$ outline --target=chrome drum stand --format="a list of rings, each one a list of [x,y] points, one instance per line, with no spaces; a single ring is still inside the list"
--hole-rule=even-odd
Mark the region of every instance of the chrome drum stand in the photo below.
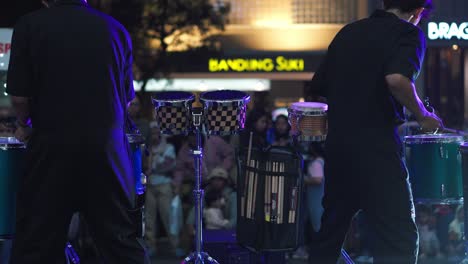
[[[194,188],[193,193],[195,208],[195,227],[196,231],[195,240],[195,251],[185,258],[182,263],[187,264],[185,263],[203,264],[208,263],[219,264],[216,260],[210,257],[208,253],[202,251],[203,243],[203,236],[202,232],[203,224],[203,203],[204,191],[201,187],[202,177],[201,173],[202,169],[202,162],[203,152],[201,140],[202,118],[203,112],[202,108],[192,108],[192,119],[195,130],[196,141],[197,143],[196,149],[192,150],[193,158],[194,156],[195,178],[195,190]]]

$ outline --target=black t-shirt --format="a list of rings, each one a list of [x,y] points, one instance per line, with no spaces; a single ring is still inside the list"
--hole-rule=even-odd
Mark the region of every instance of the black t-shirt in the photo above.
[[[127,102],[134,98],[132,70],[132,49],[130,37],[124,27],[112,18],[89,7],[83,0],[59,0],[57,4],[50,8],[45,8],[21,17],[14,29],[10,62],[7,81],[7,92],[11,95],[31,98],[31,112],[33,126],[36,132],[44,134],[62,135],[72,140],[78,140],[69,136],[84,135],[105,138],[112,131],[124,128]]]
[[[389,90],[385,81],[385,75],[399,73],[414,81],[419,74],[425,51],[425,37],[421,30],[412,24],[400,19],[393,14],[378,9],[368,18],[353,23],[346,26],[339,32],[330,45],[326,57],[317,71],[313,79],[312,84],[321,91],[323,96],[327,97],[329,108],[328,115],[329,127],[328,140],[332,141],[355,140],[359,141],[374,140],[380,138],[395,138],[395,129],[404,119],[402,106],[394,99]]]

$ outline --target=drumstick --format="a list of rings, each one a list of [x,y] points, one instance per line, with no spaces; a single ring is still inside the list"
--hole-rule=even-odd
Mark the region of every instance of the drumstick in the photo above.
[[[266,181],[265,188],[265,221],[270,222],[270,203],[271,193],[270,189],[271,183],[271,178],[269,175],[271,164],[268,160],[266,163],[266,172],[265,183]]]
[[[271,205],[271,212],[272,210],[271,217],[271,221],[273,222],[277,222],[278,199],[277,186],[277,177],[278,176],[274,175],[272,177],[272,190],[271,194],[272,198]],[[273,173],[275,174],[277,171],[277,162],[273,162]]]
[[[247,203],[247,218],[252,218],[252,203],[253,185],[253,172],[250,170],[249,169],[248,175],[249,173],[249,180],[248,178],[249,184]],[[249,167],[253,168],[252,164],[253,160],[250,160],[250,162]]]
[[[247,212],[244,213],[244,211],[248,210],[246,204],[248,201],[247,196],[248,198],[249,178],[249,173],[246,166],[250,164],[251,153],[252,143],[253,132],[250,132],[248,149],[247,156],[246,165],[244,186],[243,195],[241,198],[241,217],[247,216]]]
[[[279,175],[278,178],[278,218],[277,223],[280,224],[282,223],[282,202],[283,204],[282,199],[283,199],[282,194],[281,184],[283,177],[284,176]],[[279,165],[279,171],[281,174],[281,163],[277,165]]]
[[[282,175],[281,177],[280,175],[279,192],[279,221],[278,221],[280,224],[283,223],[283,216],[284,198],[284,181],[285,177]],[[280,165],[280,172],[283,173],[284,171],[284,163],[281,162]]]
[[[258,171],[254,172],[254,176],[253,191],[252,212],[252,216],[254,219],[255,215],[256,202],[257,190],[257,182],[258,176],[257,172]],[[259,167],[259,161],[255,161],[255,168],[258,169]]]
[[[249,137],[248,153],[247,154],[247,163],[250,163],[251,154],[252,142],[253,137],[253,133],[251,130]]]

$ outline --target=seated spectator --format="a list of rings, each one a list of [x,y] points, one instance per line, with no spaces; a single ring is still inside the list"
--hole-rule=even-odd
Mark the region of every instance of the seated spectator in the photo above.
[[[216,167],[218,168],[213,169],[208,177],[208,183],[205,189],[208,193],[208,191],[214,190],[221,193],[225,201],[225,205],[223,208],[223,215],[228,219],[229,223],[226,227],[230,229],[235,228],[237,219],[237,195],[235,191],[228,185],[228,178],[229,176],[226,170],[220,167]]]
[[[205,195],[205,201],[206,207],[203,211],[204,221],[206,229],[224,229],[228,228],[229,224],[229,220],[225,218],[223,213],[223,209],[225,205],[225,200],[222,194],[219,190],[211,189]]]

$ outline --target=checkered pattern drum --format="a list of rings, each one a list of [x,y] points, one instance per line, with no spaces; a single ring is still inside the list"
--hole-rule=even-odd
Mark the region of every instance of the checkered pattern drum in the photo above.
[[[230,134],[228,133],[239,131],[244,128],[245,120],[245,107],[237,105],[232,105],[230,106],[215,106],[209,107],[207,113],[206,118],[206,122],[207,130],[209,134]]]
[[[192,130],[191,115],[191,106],[195,98],[195,97],[192,93],[184,92],[161,92],[154,95],[153,101],[156,112],[156,120],[159,125],[161,134],[178,135],[186,135]]]
[[[204,105],[204,111],[206,132],[211,135],[229,135],[238,133],[240,130],[244,129],[246,118],[246,105],[250,99],[249,95],[243,92],[231,90],[221,90],[219,91],[213,91],[204,93],[200,95],[200,100]]]
[[[158,108],[157,115],[157,121],[159,124],[161,133],[174,135],[185,134],[190,130],[190,123],[188,119],[188,109],[172,106],[163,106]]]

